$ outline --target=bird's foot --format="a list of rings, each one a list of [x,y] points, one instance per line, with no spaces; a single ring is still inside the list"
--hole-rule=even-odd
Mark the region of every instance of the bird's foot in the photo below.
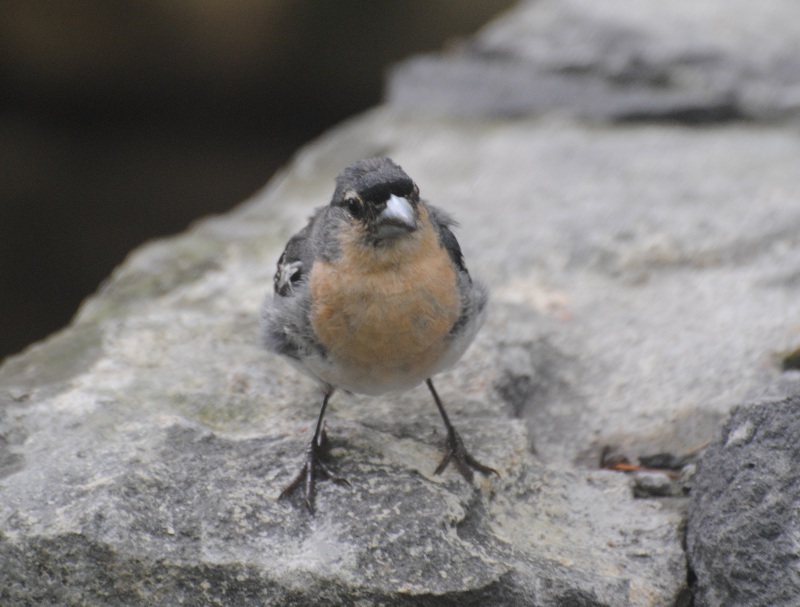
[[[278,499],[283,499],[290,496],[303,486],[303,496],[305,505],[310,513],[314,513],[316,479],[320,477],[327,478],[338,484],[350,486],[349,481],[337,475],[322,461],[326,454],[328,445],[326,436],[323,430],[319,444],[313,439],[306,450],[304,463],[300,471],[291,483],[284,488]]]
[[[466,449],[460,436],[455,429],[451,429],[448,433],[447,442],[447,452],[433,474],[440,475],[453,460],[458,470],[461,474],[469,483],[474,479],[473,470],[476,470],[485,476],[493,474],[500,476],[496,470],[479,462]]]

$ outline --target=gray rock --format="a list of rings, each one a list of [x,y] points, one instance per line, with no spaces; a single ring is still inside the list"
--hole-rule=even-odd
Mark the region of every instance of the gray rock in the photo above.
[[[456,474],[431,475],[441,450],[436,413],[424,391],[383,399],[337,398],[328,427],[338,470],[352,480],[351,490],[322,483],[317,518],[274,498],[296,469],[319,399],[314,388],[258,345],[258,311],[282,240],[270,235],[301,218],[320,198],[303,175],[305,166],[329,188],[324,164],[338,157],[327,146],[349,138],[341,131],[307,152],[265,195],[228,217],[205,222],[186,235],[144,247],[116,272],[100,294],[86,303],[71,328],[6,363],[0,372],[4,475],[0,485],[0,599],[4,605],[163,604],[368,604],[667,605],[680,590],[685,573],[678,530],[681,511],[659,503],[632,500],[628,479],[613,473],[542,465],[531,458],[524,424],[504,413],[497,391],[510,399],[508,377],[523,370],[498,364],[511,348],[526,356],[542,341],[528,307],[498,303],[496,319],[459,370],[440,381],[440,391],[477,456],[497,466],[503,477],[470,489]],[[395,119],[389,113],[378,121],[388,127]],[[544,348],[541,365],[552,351]]]
[[[631,458],[654,453],[686,454],[710,440],[734,404],[798,392],[800,374],[783,372],[776,354],[797,348],[793,327],[800,316],[799,139],[782,127],[733,125],[699,130],[637,125],[597,126],[557,118],[469,121],[387,105],[344,125],[307,147],[264,191],[230,214],[200,222],[185,234],[138,249],[83,306],[69,328],[3,364],[0,373],[0,603],[5,605],[300,604],[682,606],[689,600],[682,534],[685,498],[634,499],[634,479],[597,467],[604,446],[611,445]],[[453,213],[462,224],[458,232],[470,269],[492,285],[493,297],[488,323],[458,367],[437,379],[437,388],[471,451],[502,474],[469,486],[451,469],[440,477],[431,474],[441,455],[441,422],[424,389],[376,399],[335,395],[327,423],[334,468],[352,481],[352,488],[320,483],[316,517],[275,498],[297,470],[320,403],[316,387],[259,346],[259,309],[284,242],[331,193],[335,174],[353,159],[388,153],[414,177],[426,198]]]
[[[613,0],[605,3],[588,0],[529,0],[485,28],[478,36],[447,56],[414,58],[394,68],[388,86],[389,101],[399,106],[475,116],[517,116],[554,112],[596,119],[672,121],[692,124],[729,121],[741,118],[773,119],[800,116],[800,6],[790,0],[774,0],[758,3],[705,0],[694,2],[660,2],[656,0]]]
[[[705,453],[696,477],[688,525],[687,550],[696,578],[696,603],[697,607],[736,606],[797,606],[800,595],[800,572],[798,568],[800,533],[800,521],[797,515],[800,498],[800,473],[796,464],[800,459],[800,397],[796,396],[786,400],[736,408],[722,430],[722,434]]]

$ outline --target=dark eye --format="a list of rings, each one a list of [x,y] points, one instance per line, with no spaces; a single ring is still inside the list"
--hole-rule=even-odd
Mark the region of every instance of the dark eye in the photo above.
[[[359,218],[362,216],[363,210],[362,206],[359,201],[359,200],[353,197],[345,199],[345,205],[349,213],[355,218]]]

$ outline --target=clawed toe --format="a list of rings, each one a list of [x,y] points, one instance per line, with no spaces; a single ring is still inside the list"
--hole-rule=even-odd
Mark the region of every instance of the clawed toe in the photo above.
[[[318,445],[316,441],[312,441],[306,450],[304,465],[292,482],[283,489],[278,499],[287,498],[303,486],[304,502],[308,511],[314,513],[316,479],[320,477],[326,478],[338,484],[351,486],[348,480],[335,474],[328,465],[322,461],[325,449],[323,435],[322,445]]]
[[[451,461],[454,461],[459,471],[468,482],[472,482],[474,477],[473,470],[476,470],[486,476],[493,474],[500,476],[496,470],[481,463],[472,456],[466,449],[460,436],[450,421],[431,379],[429,378],[426,383],[447,429],[448,433],[447,440],[447,452],[434,472],[437,476],[444,471]]]
[[[434,472],[437,476],[446,469],[452,460],[461,474],[468,482],[472,482],[474,477],[473,470],[476,470],[485,476],[493,474],[500,476],[496,470],[483,464],[477,460],[467,451],[459,434],[453,428],[448,432],[447,445],[447,452]]]

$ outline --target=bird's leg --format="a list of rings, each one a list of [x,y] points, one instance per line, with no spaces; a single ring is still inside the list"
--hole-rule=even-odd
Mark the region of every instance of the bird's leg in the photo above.
[[[447,430],[447,452],[433,474],[440,475],[453,460],[458,470],[467,481],[472,482],[474,469],[486,476],[491,474],[500,475],[495,469],[484,465],[475,459],[466,449],[460,436],[450,421],[431,380],[427,378],[426,383],[433,397]]]
[[[326,450],[326,438],[323,420],[329,399],[333,393],[333,388],[328,387],[325,393],[313,437],[305,452],[305,461],[300,471],[291,483],[284,488],[278,499],[282,499],[289,496],[303,485],[304,491],[304,502],[309,512],[313,514],[316,478],[322,476],[340,484],[350,484],[347,480],[334,474],[330,468],[322,461]]]

